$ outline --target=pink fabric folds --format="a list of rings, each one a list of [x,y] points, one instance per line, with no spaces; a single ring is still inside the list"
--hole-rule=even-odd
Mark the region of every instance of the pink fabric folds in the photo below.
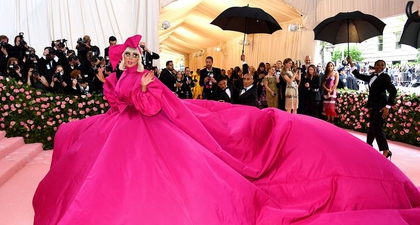
[[[262,110],[252,107],[202,100],[181,101],[157,79],[149,87],[146,93],[139,91],[141,74],[128,68],[118,81],[114,74],[107,78],[104,92],[112,108],[107,113],[62,125],[57,132],[52,164],[49,172],[39,185],[34,197],[35,225],[62,224],[149,224],[153,225],[182,224],[341,224],[414,224],[420,220],[420,193],[408,178],[388,160],[368,145],[339,128],[320,120],[305,116],[289,114],[272,108]]]

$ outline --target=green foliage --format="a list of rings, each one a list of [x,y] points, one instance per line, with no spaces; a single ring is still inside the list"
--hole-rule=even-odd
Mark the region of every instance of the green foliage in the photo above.
[[[355,46],[351,46],[349,50],[346,48],[344,51],[339,48],[335,48],[332,57],[332,61],[335,62],[338,60],[340,61],[345,59],[349,54],[350,52],[350,55],[353,61],[358,62],[359,62],[363,61],[362,52]],[[344,59],[343,57],[344,55]]]
[[[420,146],[420,94],[414,94],[398,93],[395,104],[392,109],[384,125],[384,129],[387,139],[406,143],[418,146]],[[367,101],[368,93],[364,92],[358,92],[350,90],[339,90],[337,101],[337,111],[339,119],[337,125],[344,128],[363,132],[367,132],[369,124],[369,110],[364,107]]]
[[[420,63],[420,48],[418,49],[417,58],[417,63]]]
[[[57,95],[36,90],[24,84],[11,80],[7,81],[5,78],[0,76],[0,130],[5,130],[8,137],[15,137],[19,136],[24,137],[26,143],[32,143],[39,142],[44,144],[44,149],[53,149],[53,143],[55,134],[59,126],[64,123],[75,121],[88,117],[104,113],[108,110],[109,106],[105,98],[100,95],[72,96],[62,95]],[[420,95],[399,93],[395,104],[385,124],[385,131],[388,139],[403,142],[414,145],[420,146]],[[337,125],[344,128],[363,132],[367,131],[369,118],[368,111],[364,106],[367,100],[367,93],[347,90],[339,90],[339,94],[337,100],[337,111],[339,115]]]
[[[45,149],[52,149],[55,134],[58,128],[61,124],[92,116],[97,114],[104,113],[108,110],[108,105],[103,96],[99,95],[74,96],[60,95],[44,92],[32,88],[20,82],[19,83],[11,79],[8,81],[3,77],[0,76],[0,129],[5,130],[8,137],[14,137],[19,136],[24,137],[26,143],[33,143],[38,142],[43,143]]]

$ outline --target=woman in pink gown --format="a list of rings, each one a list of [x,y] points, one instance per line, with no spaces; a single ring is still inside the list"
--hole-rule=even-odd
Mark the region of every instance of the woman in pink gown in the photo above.
[[[135,55],[139,56],[140,34],[128,39],[124,44],[110,47],[111,64],[116,66],[122,55],[121,67],[124,71],[119,79],[113,73],[105,82],[104,93],[112,108],[107,113],[62,125],[56,135],[52,164],[50,170],[37,189],[33,201],[36,225],[63,224],[149,224],[153,225],[182,224],[335,224],[414,224],[420,220],[420,193],[408,178],[389,161],[371,147],[343,130],[319,120],[309,117],[289,114],[273,108],[261,110],[257,108],[203,100],[180,100],[149,72],[136,65]],[[337,137],[326,142],[322,135],[333,134]]]

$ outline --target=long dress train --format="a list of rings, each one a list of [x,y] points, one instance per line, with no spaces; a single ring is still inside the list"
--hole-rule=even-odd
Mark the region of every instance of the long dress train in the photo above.
[[[35,224],[154,224],[352,224],[361,222],[367,224],[414,224],[420,220],[420,193],[408,178],[388,160],[371,147],[341,129],[311,117],[289,114],[273,108],[264,109],[203,100],[180,100],[157,79],[148,86],[148,92],[142,93],[140,86],[140,74],[128,68],[117,82],[115,74],[107,78],[104,88],[105,95],[112,108],[106,113],[60,126],[56,136],[51,169],[39,185],[34,197]],[[328,134],[333,134],[336,138],[325,141]]]

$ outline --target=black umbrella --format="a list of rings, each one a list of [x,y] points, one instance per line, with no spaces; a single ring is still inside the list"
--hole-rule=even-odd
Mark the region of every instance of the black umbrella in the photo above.
[[[368,14],[365,14],[359,11],[355,11],[353,12],[339,13],[335,16],[326,19],[320,23],[313,29],[315,34],[315,40],[319,40],[328,42],[332,44],[345,43],[360,43],[370,38],[375,36],[382,35],[384,28],[386,24],[376,17]],[[349,44],[348,49],[349,51]]]
[[[411,1],[410,0],[407,4],[406,8],[406,12],[408,19],[404,26],[404,27],[399,43],[401,44],[405,44],[411,46],[415,48],[420,48],[420,18],[418,14],[418,10],[413,13],[412,14],[411,9],[413,2]]]
[[[271,34],[276,31],[282,29],[275,19],[270,15],[263,10],[259,8],[249,7],[249,5],[242,7],[233,7],[229,8],[224,11],[211,22],[211,24],[218,26],[224,30],[228,30],[237,31],[244,33],[244,37],[242,55],[244,52],[245,34],[264,33]]]

